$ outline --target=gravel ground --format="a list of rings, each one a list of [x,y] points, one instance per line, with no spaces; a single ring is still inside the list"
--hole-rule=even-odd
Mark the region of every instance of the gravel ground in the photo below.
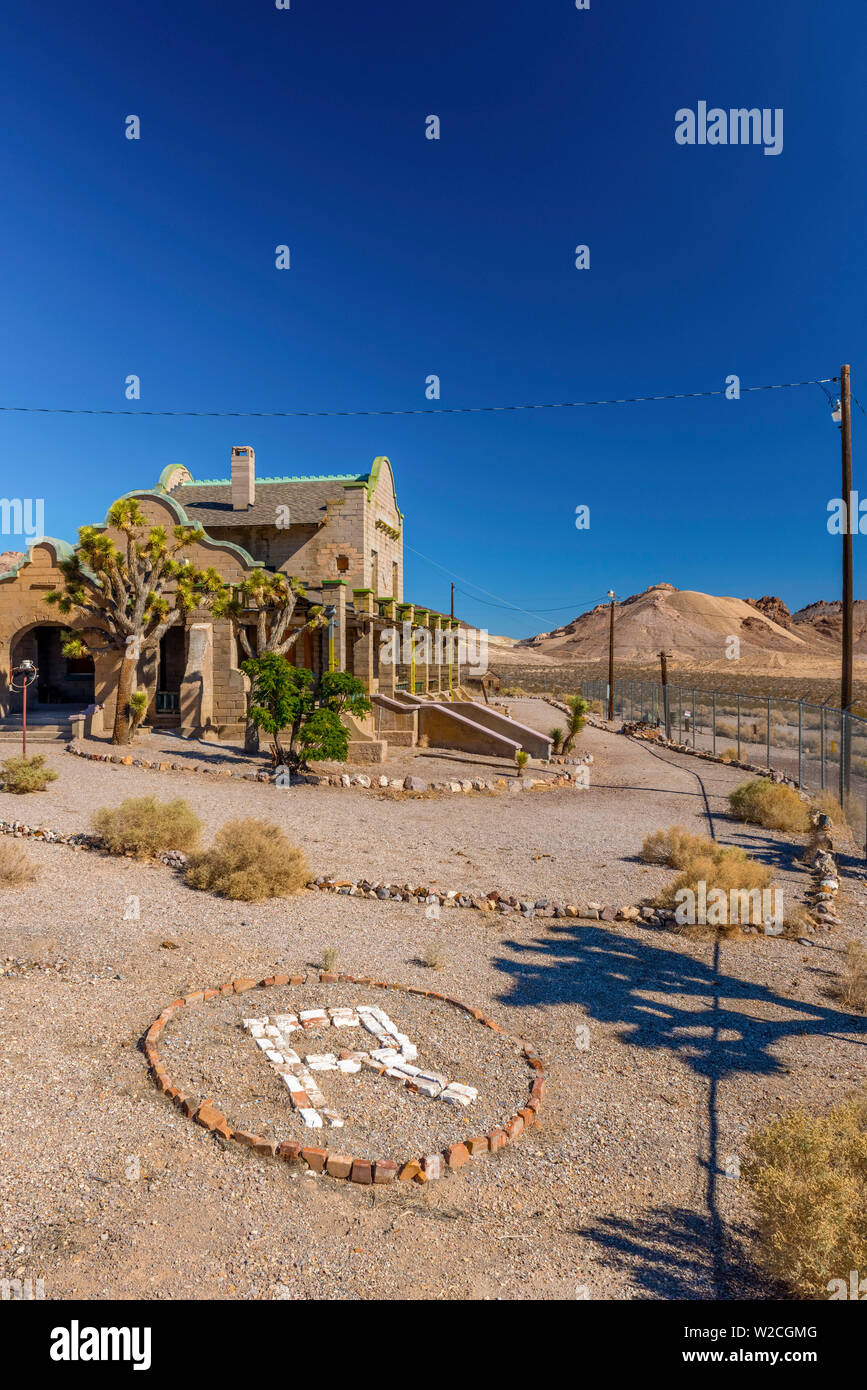
[[[22,961],[1,982],[0,1277],[44,1277],[48,1298],[572,1298],[585,1287],[592,1299],[775,1297],[754,1272],[749,1256],[750,1209],[743,1184],[723,1176],[750,1127],[795,1104],[831,1104],[864,1078],[865,1020],[842,1012],[829,992],[847,939],[867,940],[864,882],[843,858],[844,928],[808,947],[777,937],[713,945],[631,925],[497,918],[455,909],[433,923],[421,907],[316,894],[244,906],[190,891],[170,870],[34,842],[26,850],[42,872],[33,885],[0,893],[1,956]],[[341,970],[439,989],[485,1009],[503,1028],[535,1041],[551,1075],[540,1130],[436,1183],[372,1190],[309,1176],[227,1144],[194,1125],[155,1091],[138,1048],[146,1026],[176,994],[245,973],[295,972],[318,964],[326,946],[339,950]],[[145,793],[186,796],[213,829],[235,815],[264,814],[280,822],[321,871],[489,889],[634,901],[668,877],[634,861],[644,833],[670,823],[706,828],[705,793],[718,837],[767,857],[792,892],[806,881],[785,838],[737,825],[725,817],[725,794],[743,774],[588,729],[580,747],[595,754],[590,789],[515,796],[394,801],[353,790],[272,787],[93,764],[51,750],[60,779],[39,797],[0,796],[0,817],[79,829],[93,808]],[[483,1103],[510,1102],[509,1056],[467,1060],[485,1073]],[[444,943],[446,966],[436,973],[418,963],[419,953],[432,939]],[[419,1046],[435,1048],[438,1022],[419,1019]],[[458,1028],[449,1011],[444,1047],[457,1047]]]
[[[527,1100],[531,1074],[517,1047],[451,1005],[407,994],[345,984],[314,984],[231,997],[184,1009],[166,1028],[159,1041],[159,1052],[174,1083],[187,1094],[211,1098],[235,1126],[272,1139],[296,1139],[362,1158],[390,1157],[402,1162],[503,1125]],[[342,1128],[310,1130],[288,1105],[286,1089],[278,1075],[244,1029],[241,1019],[337,1005],[378,1004],[412,1041],[420,1039],[418,1065],[478,1089],[478,1099],[464,1110],[412,1094],[394,1078],[380,1077],[365,1069],[352,1077],[331,1071],[315,1073],[328,1105],[346,1121]],[[301,1057],[343,1049],[369,1050],[380,1045],[363,1029],[329,1028],[308,1033],[292,1033],[287,1040]]]

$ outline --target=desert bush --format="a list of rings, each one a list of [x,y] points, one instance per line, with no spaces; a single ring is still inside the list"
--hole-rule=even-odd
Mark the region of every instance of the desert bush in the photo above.
[[[190,886],[236,900],[251,901],[290,895],[300,890],[309,879],[309,872],[302,851],[291,844],[277,825],[264,820],[249,818],[230,821],[219,830],[210,849],[191,856],[187,867],[186,878]]]
[[[747,823],[756,824],[764,828],[799,833],[808,833],[811,825],[808,805],[798,795],[795,789],[760,778],[744,783],[729,794],[729,803],[733,814]]]
[[[322,953],[322,968],[324,972],[331,973],[336,969],[339,958],[339,950],[335,947],[326,947]]]
[[[849,1271],[867,1268],[867,1101],[862,1094],[817,1115],[798,1108],[748,1135],[743,1175],[751,1190],[756,1211],[759,1258],[769,1273],[801,1296],[826,1298],[832,1278],[848,1281]]]
[[[647,863],[663,864],[673,868],[684,868],[697,854],[708,851],[708,847],[714,844],[705,837],[688,831],[684,827],[677,825],[664,830],[659,830],[645,837],[640,854],[641,859]]]
[[[559,727],[553,727],[549,732],[549,736],[551,740],[551,753],[556,756],[560,753],[561,748],[565,734],[564,730]]]
[[[426,945],[421,954],[421,960],[426,967],[436,970],[441,969],[444,962],[444,954],[442,946],[438,943],[432,942]]]
[[[724,762],[730,762],[738,758],[738,753],[736,747],[731,747],[724,749],[720,756]]]
[[[518,749],[515,753],[515,760],[517,767],[519,773],[523,773],[525,767],[528,761],[529,755],[525,749]]]
[[[707,890],[720,889],[729,895],[732,890],[751,893],[768,887],[771,881],[771,872],[769,868],[750,858],[744,851],[735,848],[721,849],[715,848],[715,852],[695,855],[660,896],[658,905],[674,907],[678,904],[677,892],[686,888],[697,894],[699,883],[704,882]],[[762,914],[760,908],[749,914],[754,925],[762,925]]]
[[[58,773],[52,769],[44,766],[45,760],[44,755],[35,755],[29,758],[11,757],[3,762],[0,771],[3,791],[19,794],[44,790],[47,784],[57,779]]]
[[[657,905],[672,908],[679,905],[678,893],[685,888],[698,895],[698,884],[703,882],[708,892],[712,889],[721,889],[728,895],[732,890],[751,893],[769,886],[772,874],[767,867],[750,858],[743,849],[732,847],[727,848],[706,837],[694,834],[679,826],[655,832],[645,838],[640,856],[645,862],[667,865],[680,871],[677,877],[656,898]],[[755,912],[750,904],[750,916],[756,926],[761,924],[761,911],[757,903]]]
[[[850,1011],[862,1013],[867,1012],[867,948],[859,942],[850,941],[847,946],[843,964],[843,969],[835,993],[840,1002]]]
[[[5,887],[20,887],[34,880],[38,871],[21,847],[16,843],[3,840],[0,844],[0,884]]]
[[[127,798],[116,807],[100,808],[93,817],[93,826],[109,853],[120,855],[128,854],[144,857],[169,850],[190,851],[197,846],[202,824],[187,802],[181,799],[159,803],[153,795],[140,798]]]

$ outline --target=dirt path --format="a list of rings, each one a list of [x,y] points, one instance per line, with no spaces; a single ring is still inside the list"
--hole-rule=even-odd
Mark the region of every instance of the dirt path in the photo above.
[[[846,938],[865,933],[862,888],[851,880],[847,928],[813,948],[766,938],[715,947],[632,925],[498,918],[457,910],[432,923],[421,908],[305,894],[287,901],[241,906],[193,892],[167,870],[36,844],[28,850],[43,872],[34,885],[0,896],[1,955],[42,964],[0,980],[0,1108],[0,1277],[45,1277],[47,1297],[200,1298],[574,1298],[700,1298],[774,1296],[753,1274],[745,1250],[750,1205],[734,1171],[749,1127],[795,1104],[827,1104],[845,1095],[864,1076],[865,1022],[843,1013],[828,993]],[[427,1188],[373,1192],[293,1173],[205,1134],[156,1094],[137,1046],[146,1025],[177,993],[235,975],[314,965],[327,945],[338,948],[342,970],[444,989],[484,1008],[504,1027],[537,1041],[551,1076],[542,1125],[513,1146]],[[305,845],[315,867],[439,879],[443,886],[514,887],[566,896],[573,888],[633,900],[667,877],[635,861],[643,833],[674,821],[705,829],[704,785],[718,838],[769,856],[787,882],[801,882],[787,840],[727,821],[724,796],[743,774],[648,749],[602,731],[588,731],[581,744],[595,753],[588,791],[397,802],[354,791],[272,788],[91,764],[52,753],[61,778],[39,799],[0,796],[0,814],[79,829],[91,808],[144,792],[188,797],[212,829],[236,814],[267,814]],[[435,973],[419,964],[419,950],[434,938],[445,944],[445,967]],[[229,1112],[251,1097],[237,1080],[218,1098]],[[457,1026],[442,1037],[461,1056]]]

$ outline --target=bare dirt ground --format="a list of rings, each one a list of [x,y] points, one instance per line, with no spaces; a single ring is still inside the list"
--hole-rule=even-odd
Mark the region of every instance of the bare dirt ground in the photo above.
[[[260,904],[235,904],[190,890],[169,869],[29,842],[41,876],[28,888],[0,891],[1,957],[13,958],[1,983],[0,1277],[45,1278],[45,1297],[402,1299],[685,1298],[778,1297],[751,1264],[749,1195],[733,1173],[749,1127],[798,1103],[828,1105],[863,1078],[867,1024],[837,1005],[830,991],[847,939],[867,940],[861,861],[843,856],[845,927],[807,947],[779,937],[714,945],[632,925],[492,917],[457,909],[432,922],[421,907],[316,894]],[[248,974],[314,967],[327,946],[339,950],[339,969],[440,989],[483,1008],[505,1028],[537,1042],[551,1078],[540,1124],[514,1145],[425,1188],[402,1184],[376,1191],[296,1172],[205,1133],[156,1093],[138,1046],[146,1026],[178,992]],[[644,833],[674,822],[707,831],[772,862],[787,893],[805,883],[789,839],[729,821],[724,797],[744,774],[587,729],[579,747],[594,754],[590,789],[397,801],[354,789],[291,788],[95,764],[50,750],[60,778],[38,797],[0,796],[0,816],[72,830],[87,827],[91,811],[131,795],[185,796],[213,829],[237,815],[267,815],[305,847],[312,870],[462,888],[633,902],[659,888],[668,873],[635,861]],[[208,1055],[216,1036],[202,1004],[201,1019],[172,1035],[193,1070],[210,1067],[231,1119],[266,1086],[266,1073],[248,1075],[250,1043],[236,1028],[238,1067]],[[480,1056],[461,1034],[467,1024],[445,1006],[442,1019],[405,1018],[456,1064],[465,1061],[492,1114],[516,1086],[506,1058]],[[543,705],[514,703],[515,717],[548,729],[557,717]],[[431,941],[443,945],[443,969],[432,972],[418,958]],[[385,1112],[362,1119],[381,1143],[389,1131]],[[352,1152],[353,1128],[349,1115],[339,1148]],[[384,1005],[402,1022],[402,995]],[[402,1113],[400,1138],[407,1143],[413,1121]],[[425,1142],[438,1132],[424,1115]]]

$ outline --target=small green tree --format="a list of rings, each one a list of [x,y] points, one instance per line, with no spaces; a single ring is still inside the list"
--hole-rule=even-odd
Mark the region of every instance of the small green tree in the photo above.
[[[292,666],[283,655],[270,652],[243,662],[241,668],[252,680],[248,718],[256,728],[270,735],[273,740],[277,761],[297,764],[294,748],[305,715],[314,709],[314,674],[305,668]],[[285,754],[279,737],[284,729],[290,729],[289,748]]]
[[[345,761],[348,753],[348,731],[342,722],[338,713],[331,709],[319,707],[311,711],[304,720],[298,736],[298,743],[302,751],[299,761],[303,766],[309,761]]]
[[[249,717],[254,726],[272,736],[277,761],[295,768],[306,767],[308,761],[345,761],[347,754],[348,732],[341,719],[342,712],[360,715],[369,712],[370,704],[361,681],[346,672],[330,672],[322,676],[317,689],[314,674],[307,669],[293,666],[283,656],[271,652],[244,662],[242,668],[252,681]],[[279,735],[289,729],[289,746],[285,750]]]
[[[119,498],[108,512],[107,526],[123,534],[122,548],[116,547],[107,529],[87,525],[79,530],[79,541],[71,558],[59,562],[64,584],[44,596],[65,615],[74,614],[82,620],[82,631],[70,634],[62,645],[63,654],[71,658],[115,651],[120,657],[113,737],[114,744],[129,743],[134,712],[130,707],[140,657],[156,649],[165,633],[198,606],[213,606],[224,594],[225,584],[213,568],[199,569],[182,553],[205,534],[201,527],[175,525],[171,542],[163,526],[150,526],[136,498]]]
[[[563,728],[555,727],[550,730],[549,736],[552,746],[551,750],[554,757],[560,753],[563,740],[565,736]]]
[[[566,697],[566,703],[570,711],[567,717],[567,727],[560,751],[564,754],[568,753],[573,746],[577,735],[583,730],[586,721],[585,717],[589,707],[588,701],[577,694]]]
[[[272,573],[256,567],[245,579],[243,583],[226,590],[215,605],[215,616],[229,619],[241,650],[248,661],[270,654],[285,656],[297,643],[304,633],[316,630],[324,624],[321,605],[309,608],[307,621],[293,630],[291,624],[299,599],[304,597],[306,591],[300,581],[282,572]],[[258,751],[258,727],[250,716],[252,690],[248,702],[248,714],[245,732],[245,752],[254,753]]]
[[[370,711],[371,705],[362,682],[355,676],[343,671],[334,671],[323,674],[320,680],[318,695],[320,705],[340,715],[344,713],[362,716]]]

